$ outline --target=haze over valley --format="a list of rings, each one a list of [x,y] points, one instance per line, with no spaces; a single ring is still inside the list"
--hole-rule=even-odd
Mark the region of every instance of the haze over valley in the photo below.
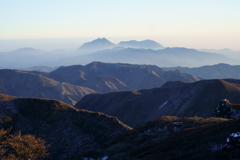
[[[232,65],[236,65],[239,64],[240,52],[229,50],[202,50],[192,49],[181,47],[168,47],[149,39],[140,41],[133,40],[127,41],[122,41],[117,44],[112,43],[108,39],[104,38],[99,38],[92,41],[85,43],[75,50],[58,49],[51,51],[46,51],[27,47],[18,49],[14,51],[6,52],[1,52],[1,68],[24,69],[28,70],[28,68],[36,66],[56,67],[63,65],[79,65],[77,64],[85,65],[94,61],[99,61],[109,63],[122,63],[141,64],[145,64],[156,65],[160,67],[175,67],[179,66],[184,67],[200,67],[206,65],[214,65],[220,63],[224,63]]]

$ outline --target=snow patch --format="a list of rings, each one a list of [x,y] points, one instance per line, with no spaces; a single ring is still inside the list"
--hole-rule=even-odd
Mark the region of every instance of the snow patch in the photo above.
[[[230,134],[230,136],[235,137],[240,137],[240,132],[236,132],[238,133],[234,133]]]
[[[107,160],[108,158],[108,156],[106,156],[101,159],[102,160]]]
[[[158,109],[160,109],[168,103],[168,101],[167,101],[161,105]]]
[[[108,156],[104,156],[103,158],[98,158],[96,159],[83,157],[83,160],[107,160],[108,158]]]
[[[183,124],[183,122],[173,122],[173,124],[178,125]]]

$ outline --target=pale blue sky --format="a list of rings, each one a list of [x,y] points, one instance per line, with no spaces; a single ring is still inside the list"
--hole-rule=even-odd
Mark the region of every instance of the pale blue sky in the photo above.
[[[240,0],[200,0],[196,2],[195,0],[103,0],[0,0],[0,39],[3,40],[57,38],[90,38],[94,39],[100,37],[105,37],[117,44],[121,40],[137,39],[135,40],[151,39],[155,40],[164,45],[172,47],[177,46],[193,48],[213,48],[217,49],[224,48],[229,48],[235,50],[240,50]]]

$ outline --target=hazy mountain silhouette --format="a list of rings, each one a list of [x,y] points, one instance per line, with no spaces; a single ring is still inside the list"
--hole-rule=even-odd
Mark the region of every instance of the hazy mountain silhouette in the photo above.
[[[42,66],[32,66],[34,67],[24,68],[19,68],[19,70],[30,71],[46,72],[48,73],[53,71],[58,68],[60,67],[56,67]]]
[[[214,49],[199,49],[197,50],[207,52],[214,53],[219,53],[229,57],[233,59],[240,59],[240,51],[234,51],[227,48],[218,50]]]
[[[170,70],[175,69],[177,69],[184,73],[186,73],[199,77],[206,79],[216,79],[233,78],[240,79],[240,65],[232,65],[221,63],[219,64],[218,64],[210,66],[204,66],[196,68],[182,67],[175,67],[165,68]]]
[[[11,135],[20,131],[22,135],[27,134],[35,135],[45,140],[47,144],[52,144],[49,148],[50,155],[46,159],[63,159],[89,149],[95,149],[107,141],[122,133],[132,129],[121,122],[116,118],[100,113],[84,110],[79,110],[65,103],[55,100],[31,98],[19,98],[0,94],[0,110],[1,128],[11,128]]]
[[[214,53],[202,52],[192,49],[174,47],[176,48],[168,48],[157,50],[148,49],[128,48],[122,49],[124,48],[115,48],[111,50],[98,51],[89,55],[76,57],[68,60],[69,61],[84,60],[88,62],[91,61],[98,61],[116,63],[121,63],[144,64],[153,64],[157,65],[161,67],[172,67],[176,66],[189,67],[197,67],[205,65],[212,65],[218,63],[238,64],[239,61],[227,57],[221,54]]]
[[[140,90],[136,92],[131,91],[121,92],[115,92],[104,94],[91,94],[86,96],[79,101],[75,106],[77,108],[86,109],[95,111],[99,111],[110,115],[118,117],[122,122],[130,126],[134,127],[139,126],[158,117],[165,115],[170,116],[191,117],[195,116],[206,117],[210,117],[212,114],[215,106],[218,104],[219,100],[226,98],[233,102],[240,103],[240,89],[239,84],[232,83],[222,80],[201,80],[201,81],[190,83],[179,81],[169,81],[159,88],[155,88],[147,90]]]
[[[83,52],[87,52],[89,53],[101,50],[103,50],[115,47],[116,45],[111,42],[105,38],[99,38],[95,40],[92,40],[94,41],[84,43],[78,50],[82,51]]]
[[[43,52],[43,51],[29,47],[24,47],[26,48],[20,48],[12,52],[16,52],[17,54],[17,52],[24,53],[29,52],[27,53],[32,52]]]
[[[160,49],[165,47],[160,44],[152,40],[150,40],[146,39],[148,40],[138,41],[134,40],[126,41],[120,41],[122,42],[118,43],[118,46],[120,46],[132,48],[137,48],[152,49]]]
[[[212,65],[220,63],[225,63],[233,65],[239,64],[240,54],[236,51],[222,50],[220,54],[216,53],[212,53],[204,51],[198,51],[191,49],[175,47],[176,48],[167,48],[158,50],[148,49],[145,48],[152,48],[157,49],[161,45],[151,40],[137,41],[134,40],[130,41],[123,41],[116,45],[109,41],[105,38],[98,38],[98,39],[85,43],[77,50],[62,50],[64,49],[50,51],[46,51],[34,49],[29,47],[21,48],[17,50],[9,52],[5,52],[1,53],[1,57],[0,61],[1,65],[1,68],[12,68],[10,69],[28,68],[34,66],[47,66],[52,67],[64,65],[71,65],[80,64],[85,65],[93,61],[100,61],[108,63],[123,63],[142,64],[146,64],[157,65],[161,67],[173,67],[177,66],[188,67],[197,67],[205,65]],[[133,48],[125,48],[118,45],[129,46]]]

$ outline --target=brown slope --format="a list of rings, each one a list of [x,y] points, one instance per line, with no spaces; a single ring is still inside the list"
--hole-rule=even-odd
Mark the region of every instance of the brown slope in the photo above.
[[[204,80],[193,83],[179,82],[168,82],[161,87],[148,90],[141,90],[137,92],[118,92],[106,94],[93,94],[85,96],[84,98],[75,105],[76,108],[80,108],[95,111],[100,111],[109,115],[115,116],[125,123],[133,127],[139,126],[144,124],[145,122],[153,120],[158,117],[166,115],[167,116],[193,117],[191,116],[209,117],[212,115],[214,108],[218,103],[222,99],[226,98],[233,102],[240,103],[240,87],[235,84],[229,83],[223,80]]]
[[[182,118],[174,117],[161,117],[153,121],[148,123],[141,127],[135,129],[119,136],[108,142],[96,150],[83,153],[80,155],[83,157],[93,158],[106,156],[110,159],[134,159],[153,160],[162,159],[166,160],[179,159],[185,160],[186,159],[192,160],[199,159],[207,159],[211,160],[224,159],[239,159],[240,157],[239,151],[237,147],[227,149],[225,146],[227,137],[232,133],[237,133],[240,129],[240,119],[234,119],[230,120],[226,119],[212,118],[205,119],[197,117]]]
[[[97,92],[93,90],[85,87],[82,87],[63,82],[61,83],[49,78],[39,74],[31,72],[16,70],[0,70],[0,78],[1,82],[0,87],[0,93],[5,94],[22,97],[33,97],[44,98],[57,99],[65,102],[69,104],[73,105],[83,97],[84,95],[92,93],[96,93]]]
[[[31,98],[21,98],[0,94],[0,112],[1,128],[12,128],[11,132],[14,133],[20,131],[24,134],[32,134],[45,139],[48,144],[51,144],[50,151],[50,155],[47,159],[62,159],[89,149],[94,149],[117,135],[131,129],[131,128],[121,122],[117,118],[100,113],[84,110],[80,110],[60,101],[54,100]]]
[[[125,84],[119,80],[113,77],[107,76],[97,76],[90,79],[85,83],[84,82],[83,86],[86,87],[90,88],[101,93],[106,93],[110,92],[119,91],[134,90],[134,89],[129,87]]]

